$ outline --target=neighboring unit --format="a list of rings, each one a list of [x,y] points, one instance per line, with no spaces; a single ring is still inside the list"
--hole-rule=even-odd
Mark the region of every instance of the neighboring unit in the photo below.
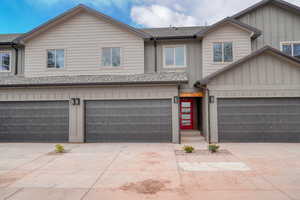
[[[300,59],[300,8],[296,6],[280,0],[264,0],[231,17],[226,18],[210,26],[181,27],[137,29],[122,23],[83,5],[78,6],[53,19],[25,34],[14,34],[0,35],[0,142],[167,142],[180,143],[181,130],[199,130],[211,142],[300,142]]]

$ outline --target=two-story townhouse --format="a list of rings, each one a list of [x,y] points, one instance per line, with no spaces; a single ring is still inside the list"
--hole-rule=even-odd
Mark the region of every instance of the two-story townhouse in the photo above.
[[[300,86],[300,61],[296,58],[299,54],[300,11],[298,7],[280,0],[264,0],[259,3],[235,15],[208,26],[137,29],[117,21],[86,6],[80,5],[27,33],[20,35],[0,35],[0,141],[63,142],[180,142],[180,130],[199,129],[211,142],[300,142]]]

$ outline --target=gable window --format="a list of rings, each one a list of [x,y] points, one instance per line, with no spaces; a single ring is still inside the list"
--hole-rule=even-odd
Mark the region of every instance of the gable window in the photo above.
[[[55,68],[59,69],[60,68],[64,68],[64,61],[65,63],[64,59],[65,55],[64,57],[64,50],[62,49],[50,49],[52,50],[47,50],[47,68]]]
[[[121,65],[121,48],[117,47],[104,47],[106,48],[102,48],[102,66],[116,67]]]
[[[231,42],[215,42],[217,43],[213,43],[213,61],[216,62],[232,62],[233,60],[233,43]]]
[[[300,42],[285,42],[281,43],[281,48],[282,52],[283,52],[291,56],[293,56],[299,58],[300,58]]]
[[[186,65],[186,59],[185,46],[167,46],[169,47],[164,47],[164,66],[167,67],[185,67]]]
[[[10,72],[11,70],[11,53],[9,52],[0,52],[0,72]]]

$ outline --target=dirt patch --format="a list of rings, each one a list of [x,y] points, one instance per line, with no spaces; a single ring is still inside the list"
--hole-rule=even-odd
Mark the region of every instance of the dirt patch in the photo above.
[[[29,173],[30,172],[10,172],[0,175],[0,184],[1,188],[2,186],[6,186],[11,184],[21,179]]]
[[[166,190],[166,184],[170,183],[168,182],[170,181],[165,181],[149,179],[143,181],[134,183],[130,183],[120,187],[121,190],[126,191],[133,191],[142,194],[155,194],[161,191]]]
[[[222,149],[215,153],[211,153],[210,151],[206,150],[196,150],[192,153],[186,153],[185,151],[181,150],[175,150],[175,155],[182,156],[187,156],[204,155],[218,156],[231,155],[233,154],[230,151]]]

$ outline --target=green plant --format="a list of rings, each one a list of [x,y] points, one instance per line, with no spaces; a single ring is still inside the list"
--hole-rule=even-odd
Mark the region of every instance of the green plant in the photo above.
[[[215,153],[219,150],[220,146],[216,144],[209,144],[208,146],[208,150],[213,153]]]
[[[191,153],[195,150],[194,147],[190,146],[184,146],[183,149],[186,153]]]
[[[65,150],[63,145],[59,144],[55,145],[55,152],[58,153],[64,153]]]

